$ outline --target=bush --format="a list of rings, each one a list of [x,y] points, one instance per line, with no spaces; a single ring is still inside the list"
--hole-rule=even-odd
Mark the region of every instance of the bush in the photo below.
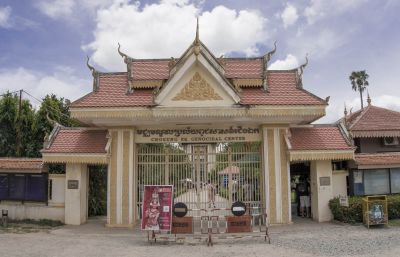
[[[339,198],[335,198],[329,201],[329,206],[333,215],[334,219],[342,222],[349,223],[358,223],[362,222],[362,197],[356,196],[352,196],[354,197],[349,197],[349,207],[340,206],[339,202]],[[400,219],[400,195],[389,195],[388,198],[388,211],[389,219]]]

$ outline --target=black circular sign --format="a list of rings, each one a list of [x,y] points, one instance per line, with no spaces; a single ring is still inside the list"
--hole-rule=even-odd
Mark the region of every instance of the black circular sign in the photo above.
[[[232,204],[231,210],[233,214],[233,215],[237,216],[241,216],[245,214],[246,212],[246,206],[243,202],[237,201]]]
[[[183,217],[187,214],[188,210],[187,206],[186,204],[182,202],[177,202],[179,203],[175,203],[173,207],[173,212],[176,217]]]

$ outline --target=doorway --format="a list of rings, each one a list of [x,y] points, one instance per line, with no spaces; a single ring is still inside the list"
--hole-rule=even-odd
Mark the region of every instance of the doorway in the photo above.
[[[298,162],[290,164],[290,173],[291,207],[292,220],[298,220],[301,218],[312,218],[311,205],[311,201],[310,166],[310,162]]]

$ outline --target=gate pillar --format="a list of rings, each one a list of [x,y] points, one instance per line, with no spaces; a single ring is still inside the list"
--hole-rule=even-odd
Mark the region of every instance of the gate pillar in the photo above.
[[[262,127],[263,135],[263,165],[265,208],[266,206],[268,217],[268,222],[275,224],[285,224],[291,222],[290,207],[290,170],[289,160],[287,154],[287,149],[288,151],[286,140],[288,130],[287,126],[278,127],[269,125],[265,125]]]
[[[88,214],[88,179],[87,164],[67,163],[66,166],[65,207],[65,224],[72,225],[80,225],[86,222]]]
[[[136,203],[137,195],[135,155],[135,145],[134,138],[135,134],[133,128],[123,128],[119,129],[110,129],[109,132],[111,138],[110,155],[110,162],[108,166],[107,206],[107,226],[112,227],[133,227],[137,218],[137,208]]]

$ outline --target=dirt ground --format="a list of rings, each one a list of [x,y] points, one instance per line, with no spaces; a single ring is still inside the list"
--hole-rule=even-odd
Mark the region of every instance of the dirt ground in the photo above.
[[[266,244],[262,238],[230,239],[217,240],[213,247],[208,247],[204,241],[188,240],[180,243],[172,242],[160,242],[150,245],[145,234],[138,230],[120,229],[114,229],[104,228],[102,220],[95,219],[82,226],[64,226],[54,229],[44,230],[34,233],[16,233],[4,232],[0,233],[0,256],[97,256],[175,256],[227,257],[238,256],[242,257],[259,256],[288,256],[292,257],[315,256],[391,256],[396,257],[400,256],[400,226],[394,227],[367,229],[363,226],[355,226],[332,223],[317,223],[306,220],[299,220],[292,225],[274,226],[270,228],[271,244]]]

